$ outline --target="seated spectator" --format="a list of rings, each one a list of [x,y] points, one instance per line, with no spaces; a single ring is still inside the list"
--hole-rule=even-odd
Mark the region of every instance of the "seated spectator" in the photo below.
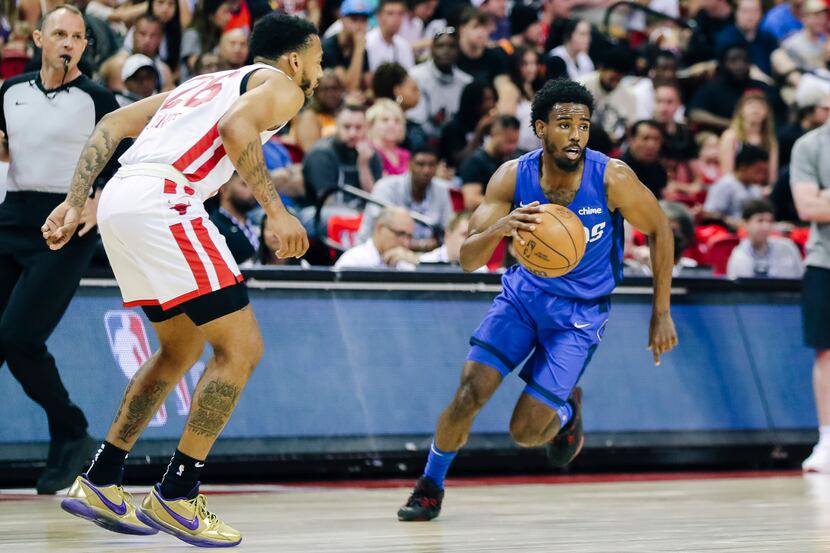
[[[823,0],[805,0],[801,6],[799,12],[800,19],[803,23],[803,28],[795,32],[782,41],[780,48],[773,52],[771,60],[776,75],[787,77],[793,72],[811,71],[825,67],[825,51],[827,43],[826,29],[828,20],[827,16],[828,6]]]
[[[666,171],[660,161],[660,155],[662,144],[662,132],[659,123],[653,120],[642,120],[635,123],[631,128],[629,134],[627,151],[620,157],[634,172],[642,183],[660,200],[668,181]]]
[[[692,168],[695,180],[700,182],[706,189],[720,179],[722,175],[720,167],[720,149],[718,136],[713,132],[703,131],[696,134],[694,139],[698,149],[697,159],[693,161]]]
[[[728,174],[732,172],[735,158],[735,153],[741,145],[750,144],[765,150],[769,155],[769,172],[768,183],[774,182],[778,174],[778,162],[779,152],[774,120],[765,95],[761,90],[748,90],[741,98],[736,107],[730,126],[722,135],[720,139],[720,164],[723,174]]]
[[[499,91],[502,82],[506,79],[505,57],[501,49],[488,47],[488,25],[490,21],[489,15],[473,7],[467,7],[461,13],[458,26],[460,51],[457,64],[460,69],[477,80],[487,83],[492,83]]]
[[[417,261],[416,255],[409,248],[414,228],[414,221],[405,209],[400,207],[392,207],[384,209],[376,220],[371,237],[367,240],[343,253],[334,265],[335,269],[354,268],[377,269],[382,268],[401,270],[413,270]]]
[[[400,175],[406,172],[411,155],[409,151],[399,146],[405,138],[405,125],[403,112],[395,102],[386,98],[380,98],[367,110],[368,135],[370,142],[381,159],[384,175]]]
[[[369,81],[369,65],[366,50],[366,34],[368,27],[368,20],[373,12],[371,3],[367,0],[344,0],[340,7],[340,21],[343,28],[335,35],[322,39],[323,58],[322,67],[333,69],[343,84],[347,92],[354,92],[363,89]]]
[[[652,118],[655,104],[656,83],[677,83],[678,59],[671,51],[657,49],[650,46],[641,50],[638,58],[645,65],[636,71],[638,74],[625,77],[621,83],[628,87],[637,100],[637,109],[635,120]],[[675,121],[682,122],[685,117],[685,109],[681,101],[680,107],[675,112]],[[678,87],[678,94],[683,98]]]
[[[481,204],[488,184],[491,177],[504,162],[518,157],[522,154],[518,147],[520,122],[515,117],[508,115],[499,115],[494,118],[489,130],[488,139],[483,146],[479,148],[463,160],[458,173],[462,183],[462,192],[464,199],[464,209],[473,211]]]
[[[151,14],[157,18],[163,25],[163,37],[159,49],[159,55],[175,74],[179,68],[182,37],[181,4],[176,0],[148,0],[146,13]],[[124,47],[132,52],[135,27],[131,27],[124,39]],[[139,7],[142,4],[134,4]]]
[[[176,88],[171,69],[167,64],[163,62],[159,54],[161,42],[164,36],[163,31],[163,25],[160,20],[151,14],[145,14],[139,18],[134,27],[135,31],[132,50],[126,50],[132,54],[142,54],[148,57],[152,60],[156,67],[160,76],[160,81],[159,85],[162,91],[168,91]]]
[[[222,66],[227,69],[237,69],[245,65],[247,61],[249,51],[248,44],[248,31],[244,28],[237,27],[224,32],[221,36],[217,52]]]
[[[193,69],[192,76],[197,76],[217,72],[223,70],[218,54],[211,52],[207,52],[199,55],[196,59]]]
[[[366,33],[366,49],[370,71],[375,71],[381,64],[389,62],[397,63],[406,69],[411,69],[415,64],[412,48],[407,40],[398,34],[406,11],[406,5],[405,0],[380,0],[376,13],[378,26],[372,29]]]
[[[181,81],[185,80],[192,76],[196,61],[200,55],[206,52],[211,52],[218,46],[221,35],[225,28],[231,20],[234,10],[238,11],[240,5],[239,0],[205,0],[199,3],[198,1],[191,26],[183,32],[181,46],[182,72]]]
[[[121,77],[125,89],[116,93],[116,99],[121,107],[148,97],[158,92],[159,82],[159,74],[152,60],[141,54],[133,54],[126,59],[121,71]]]
[[[715,52],[716,36],[734,21],[732,10],[732,4],[727,0],[710,0],[702,4],[694,17],[695,26],[685,53],[685,64],[690,65],[715,59]]]
[[[577,80],[595,71],[594,64],[588,54],[591,43],[591,24],[582,18],[568,21],[564,29],[563,37],[564,43],[550,51],[546,60],[547,68],[547,77],[551,78],[566,77],[572,80]]]
[[[662,200],[659,203],[671,226],[674,240],[674,264],[672,272],[674,277],[681,276],[690,269],[694,269],[698,265],[696,261],[683,255],[686,250],[694,244],[695,238],[695,232],[692,214],[684,204],[670,201]],[[629,239],[632,233],[630,225],[626,222],[626,246],[631,246],[625,260],[626,267],[647,275],[652,275],[649,245],[635,246]]]
[[[447,264],[453,266],[460,266],[460,254],[461,246],[468,236],[469,232],[469,222],[473,212],[463,210],[453,215],[445,229],[443,245],[431,251],[421,254],[418,258],[418,263],[422,266],[432,264]],[[488,267],[482,266],[474,272],[486,272]]]
[[[371,192],[375,183],[382,175],[382,163],[367,137],[366,115],[363,107],[345,104],[336,117],[336,132],[334,136],[322,139],[312,147],[303,159],[302,170],[305,185],[306,195],[302,203],[307,206],[313,206],[322,199],[323,195],[333,188],[346,184]],[[354,213],[354,201],[339,195],[329,196],[326,212],[331,213],[338,211]],[[312,236],[316,236],[317,231],[312,224],[314,208],[303,210],[302,219]],[[324,212],[324,220],[328,216]]]
[[[660,124],[663,132],[662,156],[675,160],[690,160],[696,156],[697,150],[693,135],[688,126],[678,120],[678,113],[682,107],[682,100],[679,88],[672,82],[658,82],[655,87],[655,95],[654,110],[652,116],[653,120]]]
[[[509,39],[511,36],[510,20],[507,16],[507,0],[483,0],[480,4],[480,10],[490,18],[489,25],[491,29],[489,36],[491,41],[496,42]]]
[[[343,104],[345,90],[335,72],[328,68],[323,74],[315,91],[306,108],[297,115],[292,123],[290,134],[293,142],[305,152],[309,150],[322,138],[326,138],[333,135],[336,131],[335,117],[337,112]]]
[[[759,29],[763,12],[761,0],[737,0],[736,5],[734,23],[723,29],[716,37],[716,50],[722,50],[727,47],[738,44],[745,45],[749,52],[751,63],[767,75],[772,75],[771,58],[772,53],[778,46],[778,42],[775,37]]]
[[[604,58],[600,61],[598,70],[593,72],[578,79],[593,95],[595,102],[595,106],[592,116],[592,121],[594,125],[603,129],[610,139],[617,144],[624,139],[627,126],[632,122],[637,110],[637,103],[636,98],[628,86],[622,83],[623,78],[632,70],[631,53],[624,48],[616,48],[606,52]]]
[[[405,39],[413,50],[414,57],[416,62],[423,61],[429,57],[429,50],[435,33],[440,29],[447,27],[446,20],[434,17],[438,4],[438,0],[408,0],[407,12],[404,16],[398,35]]]
[[[772,34],[777,40],[782,41],[793,33],[803,28],[803,24],[797,16],[799,6],[803,0],[785,0],[772,7],[765,15],[761,24],[761,30]]]
[[[750,200],[744,206],[742,215],[747,235],[732,252],[727,265],[727,274],[729,278],[801,278],[805,269],[798,248],[790,239],[771,235],[774,221],[772,204],[764,200]]]
[[[372,90],[375,99],[387,98],[396,102],[404,113],[406,118],[406,130],[404,142],[404,147],[411,150],[423,147],[427,141],[426,135],[420,124],[409,117],[409,112],[420,102],[420,91],[417,83],[407,72],[403,67],[396,63],[391,62],[382,64],[375,72],[372,78]]]
[[[539,56],[535,50],[522,47],[517,47],[514,52],[508,59],[510,86],[505,88],[505,94],[509,92],[510,96],[506,99],[501,97],[498,108],[500,113],[515,116],[520,123],[519,149],[526,151],[537,149],[541,147],[541,141],[531,124],[531,103],[537,91],[542,87],[544,80],[539,77]]]
[[[405,208],[411,212],[419,213],[441,228],[446,228],[453,214],[453,206],[447,186],[435,179],[438,160],[437,155],[430,149],[422,149],[414,152],[409,162],[409,171],[402,175],[385,177],[377,182],[372,193],[377,199]],[[437,246],[432,229],[416,223],[410,248],[415,251],[429,251]],[[368,203],[365,208],[362,222],[357,237],[358,241],[362,242],[368,239],[374,228],[374,224],[382,209],[375,204]]]
[[[458,111],[463,88],[472,81],[472,77],[457,68],[456,63],[458,55],[458,38],[454,28],[445,28],[434,35],[431,47],[431,59],[415,66],[408,74],[416,81],[420,91],[419,103],[407,113],[407,117],[414,122],[421,124],[423,130],[430,139],[436,140],[440,137],[441,129]]]
[[[542,25],[540,20],[539,11],[536,7],[518,2],[515,2],[510,10],[509,19],[511,38],[497,41],[498,46],[508,55],[512,54],[516,47],[522,47],[535,50],[540,53],[539,45],[543,43],[541,36]]]
[[[735,157],[735,167],[734,174],[726,174],[709,189],[704,206],[703,218],[711,222],[719,222],[732,229],[737,229],[744,225],[742,217],[744,205],[751,199],[762,199],[769,174],[769,154],[764,150],[755,146],[746,144],[741,147]]]
[[[210,218],[224,237],[234,259],[238,264],[253,259],[260,248],[260,228],[251,219],[250,214],[258,204],[253,194],[239,175],[234,173],[230,180],[219,189],[219,207],[210,214]]]
[[[738,102],[747,90],[756,89],[763,91],[778,120],[784,107],[777,92],[766,84],[750,78],[749,73],[750,68],[748,51],[745,45],[732,45],[721,52],[715,77],[702,85],[691,99],[687,110],[690,122],[721,132],[729,127]]]
[[[498,97],[496,91],[492,85],[478,81],[473,81],[463,88],[460,100],[459,109],[455,115],[442,129],[440,141],[440,157],[450,167],[458,167],[462,160],[481,146],[485,134],[495,115],[495,108]]]

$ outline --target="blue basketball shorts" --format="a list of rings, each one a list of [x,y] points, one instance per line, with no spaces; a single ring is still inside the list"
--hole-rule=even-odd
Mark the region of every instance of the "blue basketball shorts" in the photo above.
[[[524,392],[554,409],[564,405],[583,373],[603,335],[610,310],[610,298],[606,296],[593,300],[581,300],[552,295],[523,280],[510,282],[504,278],[502,292],[495,299],[485,318],[470,339],[471,348],[466,360],[491,366],[506,376],[526,360],[519,375],[527,384]]]

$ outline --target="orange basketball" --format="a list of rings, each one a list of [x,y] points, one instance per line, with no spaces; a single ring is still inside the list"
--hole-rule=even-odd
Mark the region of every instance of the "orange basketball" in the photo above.
[[[586,246],[585,232],[581,221],[577,215],[566,207],[554,204],[543,204],[541,214],[542,221],[533,232],[521,230],[517,232],[524,241],[524,245],[514,242],[514,248],[519,262],[529,271],[539,276],[548,278],[562,276],[572,270],[583,257]]]

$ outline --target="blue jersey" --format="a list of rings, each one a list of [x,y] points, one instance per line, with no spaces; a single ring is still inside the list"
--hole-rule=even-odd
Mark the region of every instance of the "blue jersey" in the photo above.
[[[589,300],[609,295],[622,279],[624,233],[622,216],[617,212],[611,213],[608,208],[604,182],[604,176],[609,157],[586,148],[581,184],[573,200],[567,207],[579,217],[583,225],[586,238],[586,250],[582,259],[575,268],[564,276],[553,278],[544,278],[533,274],[520,265],[513,266],[503,277],[514,283],[516,278],[528,281],[545,292],[558,296]],[[542,150],[538,149],[522,156],[518,160],[514,205],[518,206],[536,201],[545,204],[549,203],[540,186],[540,165]]]

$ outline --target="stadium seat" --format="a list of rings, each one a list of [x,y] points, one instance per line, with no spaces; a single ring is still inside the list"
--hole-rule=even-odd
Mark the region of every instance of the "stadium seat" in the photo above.
[[[738,237],[731,234],[717,234],[711,237],[707,243],[708,263],[713,269],[714,276],[721,276],[725,275],[729,258],[734,248],[739,244],[740,240]]]

